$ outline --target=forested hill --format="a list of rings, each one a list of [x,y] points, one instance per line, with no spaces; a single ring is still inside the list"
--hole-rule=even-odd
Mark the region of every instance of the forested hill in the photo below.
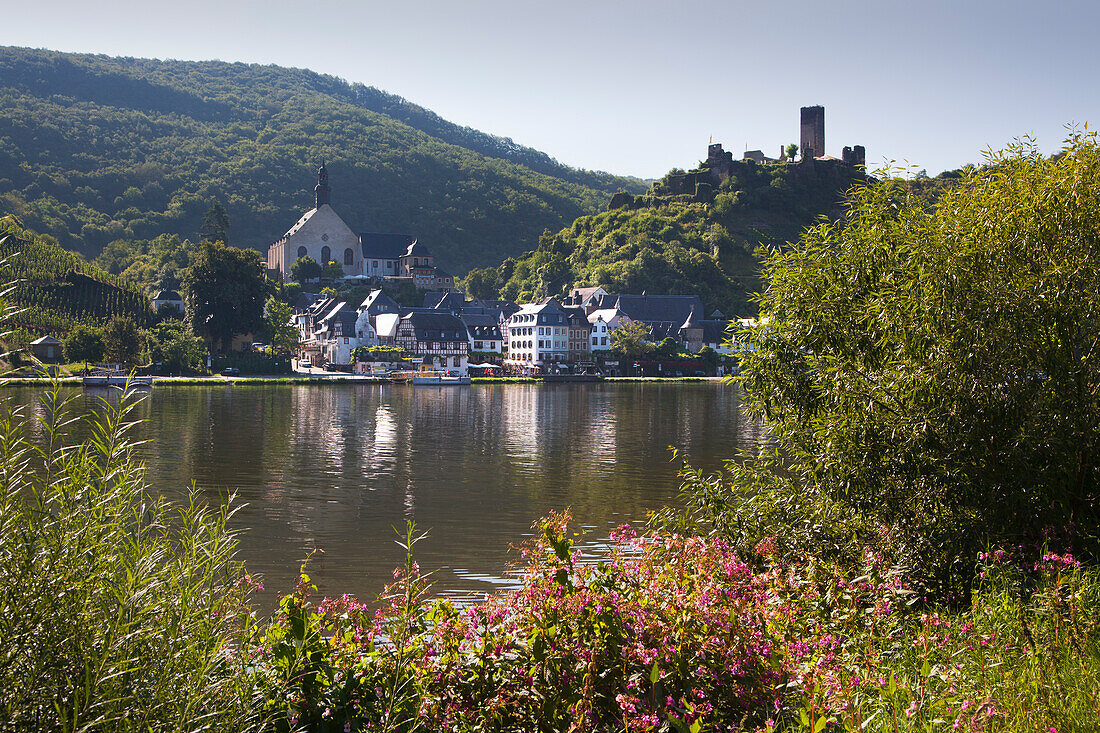
[[[216,196],[229,211],[231,244],[265,249],[311,207],[316,167],[326,158],[333,188],[332,204],[354,230],[413,232],[436,254],[440,264],[461,274],[471,266],[493,264],[534,247],[543,228],[559,229],[581,215],[598,211],[617,189],[643,190],[640,181],[570,168],[531,148],[447,122],[429,111],[372,88],[304,70],[235,63],[166,61],[85,55],[0,47],[0,213],[16,213],[30,228],[56,236],[63,245],[92,257],[111,240],[152,238],[166,232],[196,239],[203,214]]]
[[[756,312],[751,296],[760,289],[758,261],[753,252],[762,245],[776,247],[798,240],[802,231],[823,215],[835,220],[843,214],[842,203],[846,190],[867,179],[862,170],[831,159],[806,163],[783,163],[762,165],[747,161],[732,161],[729,175],[716,186],[705,183],[683,194],[684,182],[710,176],[706,164],[692,173],[674,170],[644,195],[616,194],[608,211],[578,218],[573,224],[554,233],[545,232],[535,250],[519,258],[509,258],[497,267],[474,269],[463,284],[469,294],[484,298],[505,297],[523,302],[563,294],[574,286],[599,285],[614,293],[699,294],[709,312],[716,307],[728,316],[747,316]]]

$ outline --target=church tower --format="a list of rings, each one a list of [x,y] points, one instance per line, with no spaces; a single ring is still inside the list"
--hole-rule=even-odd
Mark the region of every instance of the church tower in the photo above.
[[[328,175],[324,160],[322,160],[322,164],[318,170],[318,182],[315,188],[315,204],[317,208],[330,204],[330,189],[328,181]]]

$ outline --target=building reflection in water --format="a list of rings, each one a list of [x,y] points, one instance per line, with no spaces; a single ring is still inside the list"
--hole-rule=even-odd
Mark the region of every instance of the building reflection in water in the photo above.
[[[508,583],[509,546],[529,535],[533,520],[570,506],[579,523],[593,527],[596,540],[616,523],[645,520],[646,511],[674,502],[679,483],[668,449],[675,445],[701,470],[715,470],[723,460],[755,449],[763,437],[759,427],[742,416],[735,387],[710,384],[481,385],[455,388],[356,385],[188,388],[155,389],[139,408],[139,437],[152,439],[140,449],[152,487],[174,498],[186,495],[192,481],[209,501],[222,501],[231,490],[247,505],[236,515],[244,561],[264,575],[268,603],[293,587],[300,562],[315,549],[324,550],[310,560],[310,575],[326,595],[348,592],[373,600],[402,559],[393,531],[413,519],[430,537],[416,548],[420,567],[436,571],[437,593],[485,591]],[[13,392],[18,400],[33,401],[33,393]],[[90,402],[78,400],[78,409],[90,410]]]

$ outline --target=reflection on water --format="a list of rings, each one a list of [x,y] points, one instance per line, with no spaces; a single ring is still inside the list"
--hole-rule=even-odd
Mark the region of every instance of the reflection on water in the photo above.
[[[247,504],[236,516],[235,526],[244,530],[240,553],[252,571],[264,575],[268,602],[293,586],[300,561],[315,549],[309,572],[324,594],[352,593],[372,600],[402,560],[393,530],[411,519],[430,536],[416,548],[421,568],[435,571],[436,592],[459,597],[508,585],[509,546],[528,536],[534,519],[570,506],[576,519],[592,529],[588,540],[597,547],[609,528],[627,521],[645,520],[646,512],[674,501],[678,484],[668,448],[675,446],[697,467],[714,470],[725,459],[753,449],[762,438],[759,427],[741,415],[736,388],[719,384],[633,384],[496,385],[450,388],[364,385],[316,386],[158,387],[138,405],[139,436],[151,440],[139,450],[152,486],[170,496],[186,494],[192,482],[209,501],[220,501],[230,491]],[[31,404],[36,397],[31,390],[6,390],[13,399]],[[91,410],[96,398],[86,395],[76,398],[80,409]]]

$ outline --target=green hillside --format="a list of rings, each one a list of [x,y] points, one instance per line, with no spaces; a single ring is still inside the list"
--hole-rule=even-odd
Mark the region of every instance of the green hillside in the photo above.
[[[728,315],[748,315],[754,312],[750,296],[759,289],[758,263],[754,253],[759,246],[778,247],[798,239],[803,229],[823,215],[833,219],[841,217],[844,191],[867,179],[860,169],[827,159],[807,164],[758,164],[734,160],[730,176],[716,186],[703,183],[689,193],[676,193],[683,189],[684,171],[673,171],[644,195],[617,194],[607,212],[581,217],[556,233],[544,232],[536,249],[519,258],[508,258],[499,267],[474,269],[464,281],[468,292],[479,297],[504,297],[521,301],[562,294],[573,286],[600,285],[613,292],[699,295],[709,309],[718,308]],[[704,177],[708,168],[697,169]]]
[[[0,212],[17,214],[30,228],[54,235],[63,245],[93,258],[107,243],[121,239],[151,239],[165,232],[196,240],[201,218],[215,196],[226,206],[231,220],[230,243],[263,249],[283,234],[312,203],[315,167],[325,157],[332,178],[333,204],[354,230],[414,232],[432,249],[441,265],[460,274],[472,266],[493,264],[534,247],[542,230],[561,228],[579,216],[599,210],[613,191],[644,189],[637,180],[569,168],[532,149],[446,121],[431,112],[373,88],[298,69],[217,62],[179,62],[71,54],[16,48],[0,48]]]
[[[33,234],[22,227],[19,222],[8,216],[0,219],[0,281],[14,283],[13,289],[4,299],[5,305],[16,311],[6,320],[6,326],[22,332],[24,338],[14,339],[19,342],[48,334],[61,338],[77,323],[100,326],[114,316],[128,316],[140,325],[147,325],[152,315],[147,297],[140,290],[91,264],[78,255],[62,248],[52,237]]]

